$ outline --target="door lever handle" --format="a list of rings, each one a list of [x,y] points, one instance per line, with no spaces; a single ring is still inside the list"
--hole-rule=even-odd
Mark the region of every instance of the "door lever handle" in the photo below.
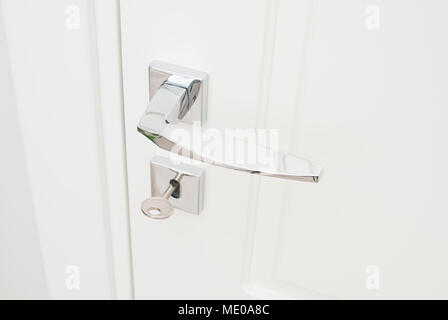
[[[322,176],[323,166],[302,158],[244,141],[238,141],[244,152],[251,150],[258,155],[262,154],[264,159],[270,160],[262,163],[259,161],[241,163],[233,158],[216,155],[204,155],[202,141],[198,143],[190,143],[192,139],[180,139],[180,133],[194,138],[195,122],[202,123],[205,116],[207,93],[207,74],[194,70],[157,61],[153,61],[149,68],[150,102],[139,123],[137,129],[141,133],[162,149],[196,160],[227,168],[265,176],[311,182],[318,182]]]

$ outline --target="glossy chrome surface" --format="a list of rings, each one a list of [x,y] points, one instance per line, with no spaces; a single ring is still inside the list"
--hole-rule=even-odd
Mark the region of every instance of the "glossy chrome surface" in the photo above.
[[[178,135],[174,132],[179,129],[167,124],[161,134],[155,134],[140,127],[137,130],[147,137],[158,146],[163,149],[191,159],[235,170],[247,172],[247,173],[293,180],[312,182],[318,182],[322,176],[323,170],[322,166],[311,161],[288,154],[268,149],[261,146],[257,146],[258,152],[262,153],[271,154],[274,162],[268,164],[250,163],[245,163],[229,162],[224,159],[201,155],[200,151],[195,151],[196,143],[192,146],[184,147],[181,141],[173,142]],[[185,130],[189,130],[188,125],[178,124],[178,126],[184,126]],[[247,143],[245,148],[251,148]],[[196,149],[202,149],[201,146]]]
[[[151,162],[151,195],[152,199],[157,198],[166,198],[173,207],[180,209],[189,213],[200,214],[203,204],[203,194],[204,170],[194,166],[186,164],[174,162],[167,158],[160,156],[154,156]],[[179,195],[177,198],[170,196],[174,191],[170,185],[170,180],[172,179],[179,181]]]
[[[154,101],[156,94],[159,95],[159,91],[163,84],[166,84],[165,88],[171,85],[171,90],[176,91],[172,87],[175,86],[183,88],[190,87],[191,91],[189,96],[192,97],[189,101],[190,105],[186,113],[181,115],[182,117],[181,122],[188,123],[198,122],[202,123],[206,120],[207,103],[208,75],[204,72],[159,61],[152,61],[149,67],[149,101],[154,104],[160,104]],[[183,91],[178,91],[177,94],[182,94]],[[190,83],[193,79],[194,83]]]
[[[225,156],[203,154],[205,143],[190,143],[192,139],[179,139],[179,132],[184,136],[194,137],[194,128],[190,121],[181,121],[189,115],[189,110],[194,110],[199,102],[197,98],[206,90],[205,76],[201,72],[194,71],[190,74],[183,69],[183,75],[174,74],[178,67],[164,64],[165,70],[168,77],[160,83],[159,89],[153,92],[151,101],[142,117],[138,126],[138,131],[144,135],[161,148],[186,157],[215,165],[248,173],[287,179],[311,182],[318,182],[322,175],[323,169],[321,165],[299,157],[243,141],[243,150],[254,150],[258,154],[264,154],[270,161],[266,163],[259,162],[240,162]],[[203,108],[205,102],[203,95],[200,102]],[[201,74],[202,78],[195,79],[195,74]],[[150,85],[151,81],[151,66],[150,68]],[[196,92],[196,98],[192,98]]]

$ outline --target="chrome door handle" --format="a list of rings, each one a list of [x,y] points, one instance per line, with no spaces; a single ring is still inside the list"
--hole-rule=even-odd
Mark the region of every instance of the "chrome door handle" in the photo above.
[[[180,134],[194,136],[198,126],[195,122],[202,123],[205,117],[207,97],[207,74],[202,72],[157,61],[150,64],[149,72],[150,102],[138,125],[138,131],[148,138],[161,148],[189,158],[227,168],[265,176],[270,176],[279,178],[311,182],[318,182],[322,176],[323,166],[305,159],[250,143],[245,141],[239,143],[243,145],[243,150],[251,150],[259,154],[263,154],[265,159],[272,159],[266,163],[252,162],[242,163],[228,157],[208,155],[204,157],[202,143],[191,143],[186,139],[179,139]]]

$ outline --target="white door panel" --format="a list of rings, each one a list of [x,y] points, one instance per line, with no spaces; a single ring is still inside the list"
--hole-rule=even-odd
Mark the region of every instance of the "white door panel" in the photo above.
[[[115,277],[111,258],[113,251],[109,229],[109,212],[107,206],[122,202],[120,214],[126,216],[126,206],[123,180],[106,180],[106,169],[120,160],[112,151],[106,165],[103,147],[106,143],[102,130],[102,121],[106,122],[105,128],[113,127],[115,149],[120,149],[124,143],[114,136],[120,137],[120,119],[112,120],[116,110],[120,111],[120,93],[116,91],[116,95],[107,106],[107,116],[102,117],[102,106],[98,98],[106,87],[111,89],[105,81],[98,87],[104,75],[99,72],[99,66],[108,65],[108,83],[119,81],[118,65],[110,66],[109,61],[116,57],[116,50],[108,50],[108,57],[98,60],[100,48],[111,48],[95,42],[96,22],[93,18],[95,9],[93,1],[70,1],[50,0],[42,1],[24,0],[20,1],[2,0],[0,4],[6,36],[5,41],[8,51],[14,93],[31,195],[32,214],[35,218],[48,296],[54,299],[90,299],[123,297],[115,294]],[[109,2],[102,17],[114,12],[113,2]],[[124,176],[121,163],[114,167],[115,176]],[[106,35],[111,42],[117,36],[111,31]],[[14,254],[19,256],[26,255],[17,246]],[[108,194],[106,183],[116,182]],[[6,226],[13,233],[15,227],[11,224]],[[110,202],[109,197],[112,192],[116,198]],[[18,298],[26,297],[29,293],[21,293]],[[4,212],[13,219],[12,212]],[[127,276],[123,271],[118,278]],[[35,271],[39,266],[30,265]],[[6,147],[3,153],[9,153]],[[6,292],[7,298],[12,293]],[[117,267],[117,271],[125,270]],[[27,281],[25,277],[19,281]]]
[[[397,298],[446,297],[447,278],[444,274],[448,261],[445,252],[447,241],[445,232],[448,220],[444,214],[448,210],[443,194],[447,187],[445,163],[447,152],[445,145],[446,128],[442,122],[448,115],[442,106],[447,104],[448,98],[445,90],[447,83],[447,45],[439,41],[446,31],[446,23],[440,12],[447,8],[444,3],[402,2],[398,1],[380,5],[384,18],[380,29],[376,33],[357,27],[359,18],[346,12],[357,6],[350,2],[344,8],[331,2],[321,2],[317,9],[308,70],[308,79],[302,105],[302,118],[297,137],[301,152],[325,164],[327,174],[317,188],[309,188],[305,185],[292,185],[286,203],[278,247],[277,277],[281,280],[339,297],[366,297]],[[366,268],[370,265],[378,266],[381,274],[380,291],[365,290]]]
[[[256,1],[244,3],[228,1],[222,2],[198,1],[188,2],[180,1],[147,2],[125,1],[121,3],[123,43],[123,62],[125,107],[129,177],[130,206],[134,272],[136,298],[165,297],[215,298],[228,296],[243,297],[244,293],[239,291],[245,238],[246,218],[243,212],[247,211],[250,176],[217,168],[207,170],[205,180],[205,197],[204,210],[200,216],[178,213],[164,221],[152,221],[141,214],[139,203],[149,195],[149,163],[156,150],[152,143],[136,131],[136,126],[148,100],[148,89],[147,74],[149,62],[156,59],[207,71],[210,75],[209,92],[209,108],[207,126],[215,128],[238,127],[253,127],[255,124],[263,43],[265,7]]]
[[[447,169],[446,127],[448,95],[448,47],[445,40],[448,23],[444,17],[448,4],[443,1],[391,1],[378,3],[374,9],[379,11],[379,29],[366,27],[371,3],[366,1],[149,1],[121,0],[121,19],[128,174],[135,298],[213,298],[278,297],[397,298],[448,297],[448,278],[444,271],[448,266],[446,251],[448,218],[445,200]],[[153,60],[160,60],[206,71],[210,77],[207,128],[280,128],[280,149],[315,160],[326,167],[322,182],[314,184],[255,177],[221,168],[205,165],[205,205],[200,217],[176,210],[171,218],[162,221],[150,220],[140,212],[140,202],[150,194],[149,164],[153,154],[164,153],[136,131],[136,126],[148,100],[148,65]],[[377,290],[367,286],[373,276],[380,282]]]

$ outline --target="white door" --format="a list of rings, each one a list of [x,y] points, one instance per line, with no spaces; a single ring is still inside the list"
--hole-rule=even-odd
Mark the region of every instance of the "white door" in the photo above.
[[[252,1],[168,0],[164,1],[120,0],[127,160],[135,298],[448,298],[448,204],[446,200],[448,147],[448,68],[447,21],[448,1],[424,1],[294,0]],[[140,202],[150,195],[149,161],[157,153],[165,154],[135,129],[148,100],[148,65],[154,59],[205,71],[210,75],[207,128],[279,128],[280,148],[293,154],[302,155],[325,166],[325,176],[318,184],[259,177],[209,165],[200,165],[206,170],[204,211],[198,216],[176,210],[173,216],[165,220],[151,220],[140,212]]]

